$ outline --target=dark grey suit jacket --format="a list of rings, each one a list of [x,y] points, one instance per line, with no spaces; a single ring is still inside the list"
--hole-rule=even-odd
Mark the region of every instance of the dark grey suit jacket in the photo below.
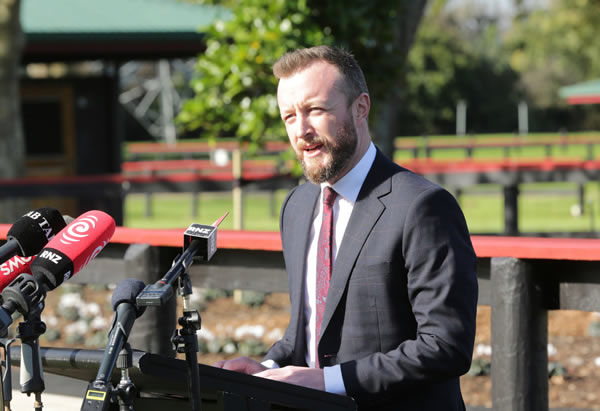
[[[340,364],[347,393],[355,399],[361,409],[436,410],[463,410],[464,406],[459,385],[459,376],[467,372],[470,366],[474,341],[477,298],[476,260],[463,214],[454,198],[442,188],[392,162],[379,151],[360,191],[335,262],[324,314],[318,352],[320,365],[325,366]],[[280,365],[305,365],[304,277],[308,239],[314,209],[320,190],[317,185],[307,183],[294,188],[288,195],[282,207],[280,221],[283,250],[288,276],[292,309],[290,323],[283,338],[272,347],[264,359],[272,359]]]

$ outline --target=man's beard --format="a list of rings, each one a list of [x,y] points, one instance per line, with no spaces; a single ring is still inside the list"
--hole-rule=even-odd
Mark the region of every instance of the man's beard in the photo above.
[[[348,164],[357,147],[358,139],[356,129],[351,119],[347,119],[341,127],[337,130],[334,142],[325,139],[317,138],[311,140],[311,143],[322,144],[325,149],[325,153],[331,157],[331,162],[327,165],[318,164],[316,165],[308,166],[303,159],[303,152],[296,153],[297,158],[301,165],[306,178],[313,183],[318,184],[331,180],[338,177]]]

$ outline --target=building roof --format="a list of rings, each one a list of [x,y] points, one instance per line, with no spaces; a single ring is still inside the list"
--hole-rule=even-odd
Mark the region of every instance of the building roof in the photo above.
[[[574,84],[569,86],[563,87],[559,90],[559,95],[563,98],[567,100],[568,104],[596,104],[600,103],[600,79],[592,80]]]
[[[96,59],[132,59],[170,57],[184,57],[196,55],[204,49],[201,29],[220,18],[227,18],[229,14],[227,10],[214,6],[195,4],[179,0],[21,0],[21,21],[26,40],[24,55],[24,61],[48,61]]]

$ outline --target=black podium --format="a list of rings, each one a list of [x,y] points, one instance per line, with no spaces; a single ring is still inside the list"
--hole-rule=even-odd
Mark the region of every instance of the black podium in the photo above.
[[[252,376],[199,364],[199,368],[202,404],[202,411],[221,411],[316,410],[339,411],[356,409],[356,404],[351,398],[295,385]],[[186,362],[140,351],[133,351],[133,365],[129,370],[129,374],[139,393],[134,404],[136,410],[150,411],[170,409],[191,410],[191,404],[188,397]],[[78,379],[90,382],[94,380],[104,354],[104,350],[92,350],[61,348],[40,348],[44,372]],[[13,366],[19,366],[20,356],[20,346],[14,346],[9,350]],[[116,368],[112,375],[112,384],[118,384],[121,372]],[[85,394],[82,390],[82,401]]]

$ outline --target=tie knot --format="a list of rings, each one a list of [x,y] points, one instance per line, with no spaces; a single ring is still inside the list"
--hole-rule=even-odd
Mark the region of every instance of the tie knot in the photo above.
[[[337,195],[337,192],[330,187],[331,186],[326,186],[323,191],[323,202],[326,206],[331,208],[332,207],[334,202]]]

